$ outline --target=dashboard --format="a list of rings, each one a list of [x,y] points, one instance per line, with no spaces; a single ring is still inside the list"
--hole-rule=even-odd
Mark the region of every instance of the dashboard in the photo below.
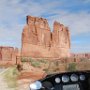
[[[41,83],[41,86],[43,86],[39,89],[37,90],[90,90],[90,71],[79,71],[75,72],[72,72],[60,73],[48,75],[44,78],[38,81],[42,82]]]

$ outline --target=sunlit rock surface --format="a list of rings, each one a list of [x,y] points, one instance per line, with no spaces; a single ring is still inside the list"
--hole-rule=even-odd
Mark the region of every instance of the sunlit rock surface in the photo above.
[[[69,54],[70,44],[70,34],[68,28],[64,26],[65,25],[59,23],[55,21],[53,25],[53,31],[51,32],[49,25],[47,20],[43,18],[34,17],[30,16],[27,16],[26,25],[24,27],[22,34],[22,49],[21,49],[22,51],[21,52],[22,56],[27,56],[39,58],[48,57],[46,58],[50,57],[48,58],[52,57],[57,58],[65,57],[69,57],[70,53]]]
[[[0,46],[0,61],[3,61],[0,63],[4,64],[2,63],[8,63],[6,62],[10,63],[8,62],[16,63],[16,58],[18,55],[18,49],[16,48],[10,47]]]

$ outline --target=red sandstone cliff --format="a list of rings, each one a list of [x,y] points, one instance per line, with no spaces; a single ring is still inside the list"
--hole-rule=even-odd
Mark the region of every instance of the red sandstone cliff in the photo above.
[[[36,17],[28,16],[27,17],[27,23],[24,28],[22,34],[22,52],[21,50],[22,56],[38,57],[59,57],[57,58],[63,57],[67,57],[69,56],[70,42],[70,36],[68,28],[61,24],[55,21],[53,27],[53,32],[51,32],[50,28],[46,19]]]
[[[16,60],[16,56],[18,55],[18,49],[16,48],[11,47],[7,47],[3,46],[5,47],[0,46],[0,61],[1,61],[6,63],[10,61],[15,64]]]

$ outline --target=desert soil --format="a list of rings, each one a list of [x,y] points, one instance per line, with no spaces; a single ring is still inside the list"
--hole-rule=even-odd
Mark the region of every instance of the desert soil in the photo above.
[[[30,72],[23,72],[22,74],[18,79],[18,87],[14,88],[9,88],[6,81],[5,81],[3,73],[8,69],[4,69],[6,70],[3,70],[3,72],[0,72],[0,90],[31,90],[29,88],[29,84],[34,81],[42,77],[42,74],[41,73],[37,73],[37,75],[34,71],[34,73]]]

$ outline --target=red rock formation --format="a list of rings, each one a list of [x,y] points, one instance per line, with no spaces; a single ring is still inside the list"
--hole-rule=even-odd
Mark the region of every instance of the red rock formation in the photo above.
[[[50,31],[50,28],[46,19],[35,17],[27,16],[27,23],[24,28],[22,34],[22,56],[38,57],[65,57],[69,56],[70,42],[70,35],[69,33],[68,28],[61,24],[57,22],[54,22],[53,32]]]
[[[16,62],[16,57],[18,54],[18,49],[16,47],[15,49],[12,47],[2,47],[1,45],[0,50],[0,61],[6,62],[11,61],[14,63]]]
[[[90,53],[71,53],[71,57],[78,58],[85,58],[90,59]]]

